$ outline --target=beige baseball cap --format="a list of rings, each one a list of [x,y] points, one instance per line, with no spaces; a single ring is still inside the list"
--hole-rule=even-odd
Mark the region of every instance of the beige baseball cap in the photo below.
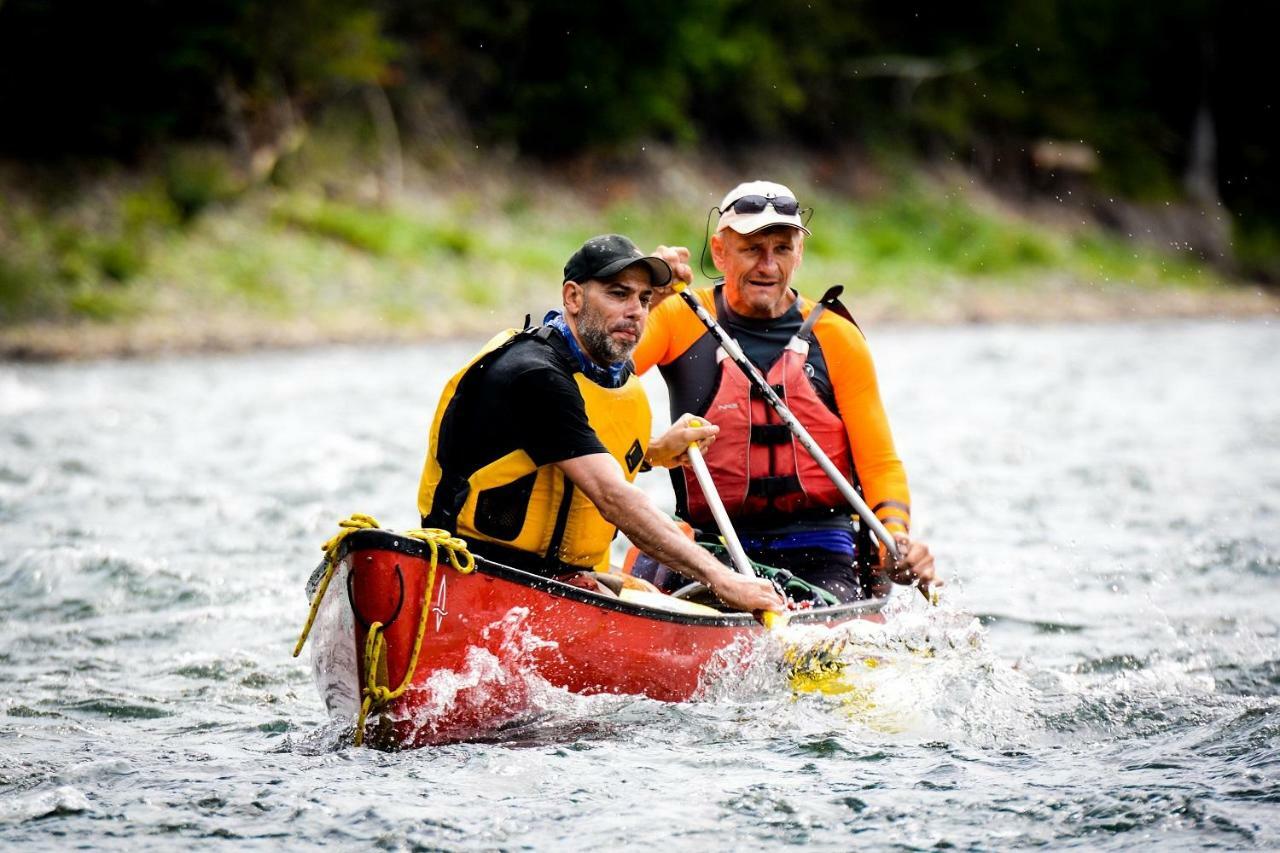
[[[751,234],[774,225],[787,225],[798,229],[807,235],[812,234],[804,225],[800,216],[800,209],[794,193],[785,185],[768,181],[749,181],[738,185],[726,195],[719,206],[721,213],[716,228],[717,232],[729,227],[739,234]]]

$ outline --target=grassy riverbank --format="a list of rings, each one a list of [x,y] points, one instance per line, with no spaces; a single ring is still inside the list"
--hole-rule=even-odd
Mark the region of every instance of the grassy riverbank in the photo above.
[[[556,302],[562,262],[584,238],[607,230],[627,233],[644,247],[671,242],[699,249],[706,212],[739,177],[768,174],[787,180],[816,211],[799,284],[812,295],[839,281],[855,314],[869,322],[1039,321],[1144,316],[1275,313],[1276,296],[1234,281],[1186,255],[1167,252],[1106,232],[1065,204],[1014,205],[956,172],[805,161],[793,155],[725,164],[647,151],[621,166],[583,160],[568,167],[542,170],[456,154],[428,168],[411,166],[394,192],[374,177],[376,170],[349,166],[340,148],[312,145],[281,165],[268,183],[245,187],[217,149],[191,149],[158,165],[126,172],[116,167],[54,188],[51,178],[11,172],[0,176],[7,202],[0,210],[0,357],[54,358],[347,341],[408,340],[493,330]]]

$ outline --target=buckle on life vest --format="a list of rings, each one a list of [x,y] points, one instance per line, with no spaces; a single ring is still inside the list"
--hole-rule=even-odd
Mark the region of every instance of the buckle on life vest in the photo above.
[[[785,386],[782,384],[775,384],[771,386],[775,394],[780,398],[785,400]],[[764,395],[753,383],[750,387],[750,397],[758,399],[764,399]]]
[[[754,478],[749,481],[747,492],[748,496],[757,497],[773,498],[780,495],[793,494],[801,491],[800,479],[794,475],[780,476]]]
[[[750,440],[752,444],[770,445],[789,444],[793,435],[786,424],[752,424],[751,429]]]

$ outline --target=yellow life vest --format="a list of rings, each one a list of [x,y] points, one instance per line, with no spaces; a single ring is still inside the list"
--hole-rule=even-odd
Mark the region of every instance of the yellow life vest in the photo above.
[[[538,467],[524,450],[517,449],[466,475],[465,498],[457,515],[454,533],[470,542],[478,540],[533,556],[551,571],[565,566],[589,569],[604,562],[616,529],[554,464]],[[652,417],[647,398],[638,379],[632,374],[620,388],[604,388],[576,370],[573,375],[581,394],[589,423],[628,481],[632,482],[647,452]],[[419,487],[418,507],[425,524],[434,511],[437,490],[444,474],[438,455],[441,424],[465,377],[520,337],[538,337],[536,332],[522,334],[511,328],[492,338],[472,360],[446,384],[437,408],[430,433],[428,452]],[[512,415],[538,417],[537,411]]]

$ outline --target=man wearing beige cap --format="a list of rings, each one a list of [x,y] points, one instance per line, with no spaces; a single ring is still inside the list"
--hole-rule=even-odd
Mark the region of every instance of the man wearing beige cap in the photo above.
[[[846,309],[834,298],[823,301],[821,310],[790,287],[802,260],[807,229],[795,194],[783,184],[755,180],[736,187],[723,198],[710,248],[724,282],[693,294],[739,345],[846,478],[860,487],[868,505],[897,541],[903,560],[880,570],[883,560],[869,535],[855,533],[851,507],[764,399],[753,393],[740,368],[722,352],[716,339],[681,299],[665,299],[652,313],[633,360],[639,374],[658,364],[669,389],[672,415],[693,413],[721,427],[714,444],[704,453],[713,478],[751,559],[787,570],[844,602],[885,594],[885,575],[900,584],[938,585],[928,547],[910,538],[910,496],[903,466],[896,453],[866,340]],[[701,531],[716,532],[706,501],[694,478],[678,468],[672,474],[679,515]],[[687,249],[660,247],[655,254],[667,260],[679,278],[692,282]]]

